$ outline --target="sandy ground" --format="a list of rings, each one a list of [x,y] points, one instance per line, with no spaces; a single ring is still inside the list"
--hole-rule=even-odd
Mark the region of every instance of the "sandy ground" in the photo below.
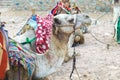
[[[80,45],[76,47],[76,51],[78,52],[79,51],[81,55],[76,57],[77,60],[76,63],[77,70],[79,74],[79,78],[78,76],[76,72],[76,70],[73,74],[73,80],[120,80],[120,50],[120,45],[117,44],[113,38],[114,30],[114,25],[112,21],[112,17],[113,17],[112,13],[108,13],[97,21],[97,24],[94,24],[94,21],[92,24],[88,29],[90,33],[88,33],[84,34],[85,38],[85,44]],[[5,21],[7,23],[5,28],[9,31],[9,36],[12,37],[19,31],[26,22],[29,17],[30,17],[31,13],[30,11],[16,11],[8,9],[0,9],[0,12],[2,12],[1,19],[1,21]],[[72,68],[72,60],[68,61],[70,62],[65,63],[60,67],[58,71],[50,76],[51,79],[49,80],[70,80],[69,76],[71,72]],[[96,19],[104,13],[96,12],[98,13],[88,13],[92,19]],[[35,13],[39,14],[37,15],[44,16],[49,13],[49,11],[45,12],[42,12],[40,11]],[[101,41],[105,43],[105,44],[102,43],[96,40],[91,34],[91,33],[95,36]],[[109,49],[108,49],[106,44],[110,44]]]

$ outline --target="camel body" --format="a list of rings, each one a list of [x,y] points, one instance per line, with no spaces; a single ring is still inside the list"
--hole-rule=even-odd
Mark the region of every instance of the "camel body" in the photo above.
[[[48,51],[47,51],[43,54],[37,54],[39,53],[33,54],[35,57],[35,62],[34,60],[35,68],[34,73],[32,77],[33,79],[34,80],[46,77],[51,74],[55,72],[57,69],[58,68],[61,66],[64,61],[66,56],[68,55],[69,57],[72,57],[72,54],[70,54],[70,56],[69,56],[68,52],[69,52],[68,49],[69,48],[68,45],[69,37],[71,33],[73,33],[74,30],[73,27],[75,25],[75,21],[76,17],[72,15],[64,14],[60,14],[54,17],[54,21],[51,37],[50,43],[50,47]],[[34,30],[29,30],[27,31],[21,35],[15,37],[14,40],[19,43],[25,42],[27,37],[31,39],[35,37],[35,33]],[[8,75],[9,75],[8,78],[9,80],[16,80],[19,78],[15,78],[13,79],[14,75],[13,74],[15,73],[12,73],[14,69],[11,68],[8,72],[7,76]],[[33,42],[33,44],[32,48],[30,44],[25,45],[25,47],[27,47],[29,49],[33,48],[34,45],[35,47],[35,42]],[[79,21],[79,25],[75,26],[75,29],[79,29],[81,24],[82,24],[83,23],[81,19],[81,23]],[[25,76],[23,75],[24,76],[22,80],[26,80],[28,76],[28,75]],[[85,18],[84,19],[89,20],[91,19],[87,18],[86,18],[87,17],[82,15],[80,16]],[[23,72],[27,73],[27,70],[23,70]],[[22,74],[20,75],[22,76]]]

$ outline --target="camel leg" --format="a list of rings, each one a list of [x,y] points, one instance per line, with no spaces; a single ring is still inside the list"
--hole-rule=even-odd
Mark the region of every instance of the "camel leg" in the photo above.
[[[70,60],[71,59],[72,59],[74,52],[74,48],[72,46],[74,42],[74,34],[71,34],[69,38],[68,45],[68,52],[65,57],[64,62],[66,62]],[[84,43],[84,36],[80,37],[81,41],[80,39],[80,43]],[[80,54],[76,52],[76,56]],[[81,35],[80,34],[80,36],[81,36]]]
[[[72,46],[74,42],[74,35],[72,33],[69,38],[68,45],[68,52],[65,56],[64,62],[65,61],[66,62],[70,60],[71,59],[73,54],[73,50]]]
[[[79,43],[82,44],[84,44],[85,40],[83,35],[80,35],[80,39]]]
[[[7,71],[6,75],[6,79],[9,80],[18,80],[20,75],[20,80],[28,80],[28,71],[26,70],[21,66],[20,67],[20,73],[19,75],[18,67],[14,66],[10,66],[10,70]]]
[[[14,80],[14,76],[13,78],[14,74],[14,73],[11,66],[10,67],[10,71],[9,69],[6,73],[6,80]]]

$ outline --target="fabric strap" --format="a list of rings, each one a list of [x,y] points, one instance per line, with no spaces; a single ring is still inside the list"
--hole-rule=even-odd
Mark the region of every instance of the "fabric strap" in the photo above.
[[[22,45],[29,44],[35,40],[36,38],[31,39],[31,40],[28,38],[26,38],[26,42],[21,43]]]

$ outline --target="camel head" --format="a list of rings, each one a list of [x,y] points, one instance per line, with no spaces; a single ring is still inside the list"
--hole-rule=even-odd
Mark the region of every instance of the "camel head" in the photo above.
[[[58,15],[57,15],[54,17],[53,30],[55,30],[55,34],[61,33],[65,33],[68,34],[72,32],[73,32],[74,20],[74,16],[72,15],[64,14],[60,14]],[[54,32],[53,31],[53,33],[54,33]]]
[[[76,15],[77,21],[77,25],[75,25],[79,27],[84,26],[89,26],[92,22],[92,21],[88,15],[86,14],[74,14],[75,17]]]
[[[87,24],[85,25],[90,25],[91,24],[91,20],[88,15],[82,14],[76,14],[72,15],[68,14],[58,14],[60,15],[56,15],[54,18],[54,24],[55,28],[54,26],[55,29],[54,33],[62,32],[63,34],[63,32],[67,34],[69,34],[73,32],[74,30],[74,28],[73,28],[76,23],[75,29],[77,29],[81,27],[82,25]]]

